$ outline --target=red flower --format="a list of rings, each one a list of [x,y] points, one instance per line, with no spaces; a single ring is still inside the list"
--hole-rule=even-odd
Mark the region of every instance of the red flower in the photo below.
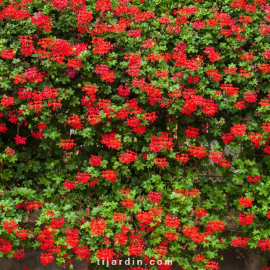
[[[96,54],[102,55],[104,54],[108,54],[113,48],[110,42],[109,41],[105,41],[105,39],[103,38],[96,38],[94,37],[92,41],[92,45],[93,43],[95,46],[93,50],[93,53]]]
[[[73,146],[77,145],[74,143],[74,139],[62,139],[61,142],[60,146],[64,148],[65,150],[69,150],[73,148]]]
[[[190,145],[188,150],[190,153],[190,155],[195,157],[202,158],[206,156],[207,154],[205,150],[205,147],[199,147]]]
[[[181,152],[181,157],[178,155],[176,155],[176,160],[178,161],[182,161],[183,163],[187,163],[190,158],[189,159],[188,154],[182,153]]]
[[[26,254],[24,251],[24,249],[22,249],[20,250],[15,252],[13,255],[14,258],[19,260],[20,259],[24,258]]]
[[[96,65],[95,73],[98,74],[100,74],[102,82],[103,81],[105,81],[109,83],[114,82],[115,77],[116,78],[113,71],[108,69],[108,66],[106,65],[102,65],[102,64],[100,65]]]
[[[249,238],[244,237],[242,238],[243,237],[239,237],[235,239],[232,239],[232,246],[241,247],[241,248],[245,248],[248,243]]]
[[[238,219],[240,223],[240,225],[245,226],[253,223],[254,219],[253,221],[254,215],[252,214],[241,214],[240,212]]]
[[[84,184],[92,180],[91,179],[91,178],[89,173],[82,173],[78,172],[76,177],[77,179],[77,183],[82,183]]]
[[[27,236],[29,235],[28,230],[19,230],[15,231],[15,233],[18,238],[19,236],[21,240],[26,240]]]
[[[110,181],[111,182],[116,182],[117,176],[118,178],[117,171],[109,170],[104,170],[106,171],[102,171],[101,177],[106,179]]]
[[[126,153],[122,153],[121,152],[120,157],[119,159],[121,163],[129,164],[133,162],[137,159],[138,159],[137,153],[129,150],[128,149]]]
[[[221,84],[220,88],[223,90],[225,90],[225,92],[229,95],[234,96],[238,94],[239,92],[239,88],[237,87],[233,87],[233,85],[231,84]]]
[[[180,219],[179,221],[178,217],[172,217],[170,213],[166,215],[165,223],[168,228],[178,228],[180,224]]]
[[[15,138],[14,137],[15,142],[17,145],[22,144],[26,144],[26,140],[27,138],[26,137],[22,137],[17,134]]]
[[[122,145],[121,140],[122,139],[118,139],[115,137],[116,133],[111,133],[109,134],[101,134],[102,138],[101,143],[106,145],[108,148],[112,148],[116,150],[120,149]]]
[[[205,266],[206,269],[218,270],[219,269],[218,264],[218,262],[211,261],[207,261],[207,264]]]
[[[158,136],[160,137],[152,136],[149,147],[149,150],[155,152],[155,153],[160,152],[162,148],[169,150],[173,148],[173,138],[170,138],[168,134],[169,133],[162,132],[162,135]]]
[[[205,257],[206,256],[198,254],[192,259],[194,260],[203,262]]]
[[[107,249],[102,249],[98,250],[96,255],[98,259],[111,262],[112,261],[115,254],[113,251],[113,249],[111,249],[105,248]]]
[[[97,0],[95,9],[97,10],[106,11],[110,11],[111,9],[111,0]]]
[[[225,144],[228,144],[236,138],[231,134],[233,133],[222,133],[223,135],[221,138]]]
[[[246,108],[245,103],[245,101],[236,101],[234,105],[234,107],[235,107],[241,110],[245,108]]]
[[[70,126],[71,124],[71,127],[79,129],[82,129],[83,124],[82,124],[80,119],[78,115],[74,115],[66,118],[69,120],[67,122]]]
[[[123,194],[130,194],[130,189],[129,188],[123,189],[125,188],[121,188],[120,193]]]
[[[10,60],[14,59],[15,56],[14,49],[3,49],[0,56],[5,59],[12,59]]]
[[[52,253],[41,253],[40,259],[41,263],[41,264],[46,265],[53,262],[54,260],[54,256],[53,258]]]
[[[130,37],[139,38],[137,37],[141,36],[141,29],[137,29],[135,30],[130,30],[129,29],[128,34]]]
[[[46,31],[50,31],[53,27],[52,28],[52,23],[50,21],[50,17],[47,15],[42,14],[42,12],[37,12],[39,13],[35,13],[35,16],[31,18],[31,23],[33,24],[37,24],[39,29],[44,29]]]
[[[14,221],[16,220],[12,220],[10,221],[3,221],[3,229],[6,229],[7,231],[7,233],[12,233],[12,232],[17,230],[18,228],[18,224]]]
[[[154,164],[159,166],[163,168],[163,169],[167,166],[168,162],[167,163],[166,158],[155,158]]]
[[[96,156],[91,154],[91,158],[89,159],[91,166],[100,166],[102,162],[102,156]]]
[[[10,241],[8,240],[2,240],[0,237],[0,251],[3,253],[7,253],[11,251],[12,250],[12,246]]]
[[[206,232],[214,232],[212,231],[218,232],[223,231],[225,227],[225,225],[223,221],[219,221],[220,220],[216,221],[209,221],[206,226]]]
[[[260,146],[260,143],[262,139],[262,134],[258,133],[251,132],[251,135],[248,136],[250,140],[254,145],[254,147],[259,148],[260,148],[261,144]]]
[[[132,198],[123,198],[121,204],[123,206],[129,209],[132,209],[134,205],[134,199]]]
[[[60,9],[69,7],[68,6],[68,0],[53,0],[52,4],[53,8]]]
[[[70,181],[66,179],[65,178],[65,182],[63,184],[66,189],[71,190],[76,188],[76,186],[75,181]]]
[[[270,250],[270,240],[268,239],[261,239],[263,240],[259,240],[258,243],[257,247],[261,248],[262,251]]]
[[[156,192],[150,191],[150,192],[147,197],[148,197],[148,200],[154,203],[160,203],[160,201],[162,197],[161,196],[161,192]]]
[[[252,103],[256,102],[257,100],[257,92],[245,92],[244,94],[244,98],[247,102]]]
[[[248,207],[247,208],[252,206],[254,199],[252,199],[245,197],[245,199],[242,195],[239,201],[238,200],[239,204],[240,205],[244,207]]]
[[[171,232],[165,232],[164,237],[170,240],[170,241],[174,241],[178,239],[178,233],[177,232],[173,232],[169,231]]]
[[[67,66],[68,67],[72,68],[77,70],[78,69],[82,67],[83,66],[82,64],[82,60],[78,59],[79,58],[75,58],[73,59],[68,59]]]
[[[91,234],[92,236],[96,235],[100,235],[104,233],[105,232],[106,224],[106,220],[102,219],[97,219],[99,220],[93,220],[90,222]]]
[[[246,125],[244,124],[235,124],[233,125],[235,126],[231,127],[231,133],[234,135],[241,136],[245,134],[246,132]]]
[[[126,220],[126,214],[122,213],[120,213],[114,212],[114,215],[112,217],[116,223],[119,223],[123,221],[124,223]]]
[[[189,125],[187,130],[185,130],[186,138],[195,138],[196,140],[197,136],[199,136],[199,129],[197,128],[191,127]]]
[[[1,105],[5,107],[6,109],[9,105],[10,106],[15,104],[14,97],[4,96],[1,100]]]
[[[260,181],[260,180],[263,175],[261,174],[259,177],[258,175],[254,176],[254,177],[253,179],[251,175],[248,175],[248,179],[247,180],[248,182],[252,182],[256,183],[256,182]]]
[[[196,216],[200,218],[201,218],[207,215],[208,213],[208,211],[203,208],[197,208],[195,211]]]

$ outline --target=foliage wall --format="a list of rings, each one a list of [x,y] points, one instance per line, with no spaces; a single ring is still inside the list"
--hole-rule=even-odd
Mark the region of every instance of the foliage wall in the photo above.
[[[218,269],[218,251],[233,246],[246,249],[269,250],[270,186],[270,93],[270,6],[266,0],[96,0],[30,0],[14,1],[0,0],[0,174],[1,180],[0,207],[0,255],[18,259],[23,258],[27,249],[42,247],[41,263],[45,265],[56,261],[58,265],[70,267],[75,259],[87,261],[91,270],[98,260],[106,260],[116,265],[123,257],[142,258],[148,265],[129,269],[173,269],[164,260],[172,260],[184,269]],[[149,266],[149,259],[162,260],[162,265]],[[32,224],[33,215],[38,216]]]

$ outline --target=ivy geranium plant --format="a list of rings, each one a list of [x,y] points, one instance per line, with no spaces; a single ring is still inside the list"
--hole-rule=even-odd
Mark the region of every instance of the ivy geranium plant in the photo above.
[[[267,0],[24,0],[0,0],[0,207],[0,255],[18,259],[24,258],[28,248],[41,248],[40,263],[46,265],[55,261],[60,266],[72,268],[73,260],[85,260],[91,270],[101,259],[122,269],[119,262],[127,257],[144,260],[144,266],[130,266],[130,270],[155,269],[168,270],[173,268],[165,262],[170,259],[184,269],[218,269],[218,251],[233,246],[244,249],[269,250],[270,186],[270,6]],[[150,265],[150,260],[159,260],[160,264]],[[107,269],[105,265],[98,265],[99,269]]]

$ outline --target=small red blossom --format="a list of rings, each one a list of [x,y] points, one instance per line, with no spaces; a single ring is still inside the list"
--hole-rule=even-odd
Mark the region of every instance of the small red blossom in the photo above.
[[[106,179],[110,181],[111,182],[116,182],[117,176],[118,178],[117,171],[109,170],[104,170],[106,171],[102,171],[101,177]]]
[[[259,175],[254,176],[254,177],[253,179],[251,175],[248,175],[248,177],[247,181],[250,182],[254,182],[255,183],[261,180],[261,177],[264,175],[260,174],[262,175],[257,176]]]
[[[238,204],[244,207],[248,207],[247,208],[252,206],[254,199],[249,198],[245,197],[244,199],[243,195],[239,200],[238,202],[240,203]]]
[[[240,223],[240,225],[245,226],[253,223],[254,219],[253,221],[254,215],[252,214],[244,214],[240,213],[238,219]]]
[[[128,149],[126,153],[122,153],[121,152],[120,157],[119,159],[121,163],[129,164],[133,162],[138,159],[138,154],[135,152],[129,150]]]
[[[201,218],[207,215],[208,213],[208,211],[203,208],[197,208],[195,211],[196,216],[200,218]]]
[[[132,209],[134,205],[134,199],[132,198],[123,198],[121,204],[123,206],[129,209]]]
[[[92,236],[96,235],[100,235],[104,233],[106,228],[106,220],[102,219],[97,219],[99,220],[92,220],[90,223],[91,234]]]
[[[162,197],[161,196],[161,192],[156,192],[150,191],[150,192],[147,197],[148,197],[148,200],[154,203],[158,203],[159,204]]]
[[[74,147],[73,146],[77,145],[74,143],[74,139],[62,139],[61,142],[60,146],[64,148],[66,150],[70,150]]]
[[[26,137],[22,137],[17,134],[15,138],[14,137],[15,142],[17,145],[22,144],[26,144],[26,140],[27,138]]]
[[[65,188],[66,189],[71,190],[76,188],[76,186],[75,181],[72,181],[65,179],[65,182],[63,184]]]
[[[247,246],[249,238],[245,237],[239,237],[235,239],[232,239],[232,246],[234,246],[244,248]]]
[[[166,158],[155,158],[155,161],[153,162],[154,164],[159,166],[163,168],[163,169],[167,166],[168,162],[167,163]]]

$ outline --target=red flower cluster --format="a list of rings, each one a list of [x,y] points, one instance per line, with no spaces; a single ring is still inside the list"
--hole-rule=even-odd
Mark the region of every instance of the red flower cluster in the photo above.
[[[225,144],[228,144],[234,140],[236,138],[231,134],[233,133],[223,133],[223,137],[222,135],[221,138]]]
[[[62,139],[61,142],[60,146],[64,148],[65,150],[69,150],[73,148],[73,146],[77,145],[74,143],[74,139]]]
[[[93,220],[90,222],[91,234],[92,236],[96,235],[100,235],[104,233],[106,228],[106,220],[102,219],[97,219],[99,220]]]
[[[14,59],[15,56],[14,49],[3,49],[0,55],[0,57],[1,57],[5,59],[12,59],[10,60]]]
[[[127,149],[126,153],[122,153],[121,152],[120,157],[119,159],[121,163],[129,164],[133,162],[137,159],[138,159],[138,154],[135,152],[128,150]]]
[[[199,136],[199,129],[197,128],[191,127],[189,125],[187,130],[185,130],[186,138],[195,138],[196,140],[197,136]]]
[[[251,175],[248,175],[248,179],[247,180],[248,182],[252,182],[256,183],[256,182],[260,181],[260,180],[263,175],[261,174],[262,175],[257,176],[259,175],[254,176],[254,177],[253,179]]]
[[[258,243],[257,247],[261,248],[262,251],[270,250],[270,240],[268,239],[261,239],[263,240],[259,240]]]
[[[181,152],[181,157],[178,155],[176,155],[176,160],[178,161],[182,161],[183,163],[187,163],[189,159],[188,154],[182,153]]]
[[[106,82],[110,83],[114,82],[115,77],[116,78],[113,71],[111,70],[109,70],[108,65],[107,65],[99,64],[101,65],[96,65],[95,73],[98,74],[100,74],[101,78],[102,81],[106,81]]]
[[[244,207],[248,207],[247,208],[252,206],[254,200],[250,198],[245,197],[245,199],[242,195],[238,202],[240,203],[238,204]]]
[[[149,147],[149,150],[155,152],[155,153],[159,152],[164,148],[168,150],[172,149],[173,147],[173,138],[170,138],[168,133],[164,132],[161,133],[163,134],[158,137],[156,136],[152,136]]]
[[[231,127],[231,133],[234,135],[241,136],[245,134],[246,132],[246,125],[244,124],[235,124],[233,125],[235,126]]]
[[[205,150],[205,147],[199,147],[190,145],[188,150],[191,156],[201,158],[205,157],[207,154]]]
[[[65,182],[63,184],[65,188],[66,189],[71,190],[76,188],[76,186],[75,181],[72,181],[65,179]]]
[[[217,61],[221,59],[220,55],[222,54],[220,53],[215,52],[215,48],[213,47],[206,47],[204,51],[203,52],[209,55],[208,56],[208,57],[211,62],[213,62]]]
[[[251,132],[251,135],[248,136],[251,142],[253,143],[254,147],[259,148],[260,148],[261,144],[260,146],[260,142],[262,141],[262,134],[258,133]]]
[[[123,198],[121,204],[123,206],[129,209],[132,209],[134,205],[134,199],[132,198]]]
[[[166,158],[155,158],[155,161],[153,162],[154,164],[159,166],[163,168],[165,168],[167,166],[168,162],[167,163]]]
[[[208,213],[208,211],[203,208],[197,208],[195,211],[196,216],[200,218],[201,218],[207,215]]]
[[[245,226],[253,223],[254,219],[253,221],[254,215],[252,214],[241,214],[240,212],[238,219],[240,223],[240,225]]]
[[[106,171],[102,171],[101,177],[106,179],[110,181],[111,182],[116,182],[117,176],[118,178],[117,171],[109,170],[104,170]]]
[[[102,156],[98,156],[94,155],[91,154],[91,158],[89,159],[91,166],[100,166],[102,162]]]
[[[211,261],[207,261],[207,264],[205,266],[206,269],[218,270],[219,269],[218,265],[220,264],[217,262]]]
[[[91,182],[91,177],[89,173],[82,173],[78,172],[76,177],[77,179],[77,185],[78,183],[82,183],[84,184],[89,182],[90,180]]]
[[[37,24],[39,29],[44,29],[46,31],[52,31],[50,30],[54,27],[52,27],[52,23],[50,21],[50,17],[47,15],[42,14],[42,12],[39,12],[34,14],[36,15],[31,18],[31,23],[33,24]]]
[[[211,233],[214,231],[217,232],[223,231],[225,229],[225,225],[223,221],[219,221],[220,220],[216,221],[209,221],[206,226],[206,232]]]
[[[158,203],[159,204],[162,197],[161,196],[161,192],[156,192],[150,191],[150,192],[147,197],[148,197],[148,200],[154,203]]]
[[[232,239],[232,246],[238,247],[245,248],[248,243],[249,238],[244,237],[242,238],[243,237],[239,237],[235,239]]]
[[[120,149],[122,145],[121,140],[122,139],[116,139],[115,137],[116,133],[111,133],[109,134],[101,134],[102,138],[101,143],[106,145],[108,148],[112,148],[116,150]]]
[[[170,212],[169,214],[167,214],[165,219],[165,223],[168,228],[176,228],[176,229],[178,228],[180,224],[180,220],[177,218],[179,217],[171,216]]]
[[[79,129],[82,129],[83,124],[82,124],[80,119],[78,115],[74,115],[66,118],[69,120],[67,122],[70,126],[71,124],[71,127]]]
[[[192,259],[194,260],[203,262],[205,257],[206,256],[198,254]]]
[[[17,134],[15,138],[14,137],[15,142],[17,145],[22,144],[26,144],[26,140],[27,138],[26,137],[22,137]]]

